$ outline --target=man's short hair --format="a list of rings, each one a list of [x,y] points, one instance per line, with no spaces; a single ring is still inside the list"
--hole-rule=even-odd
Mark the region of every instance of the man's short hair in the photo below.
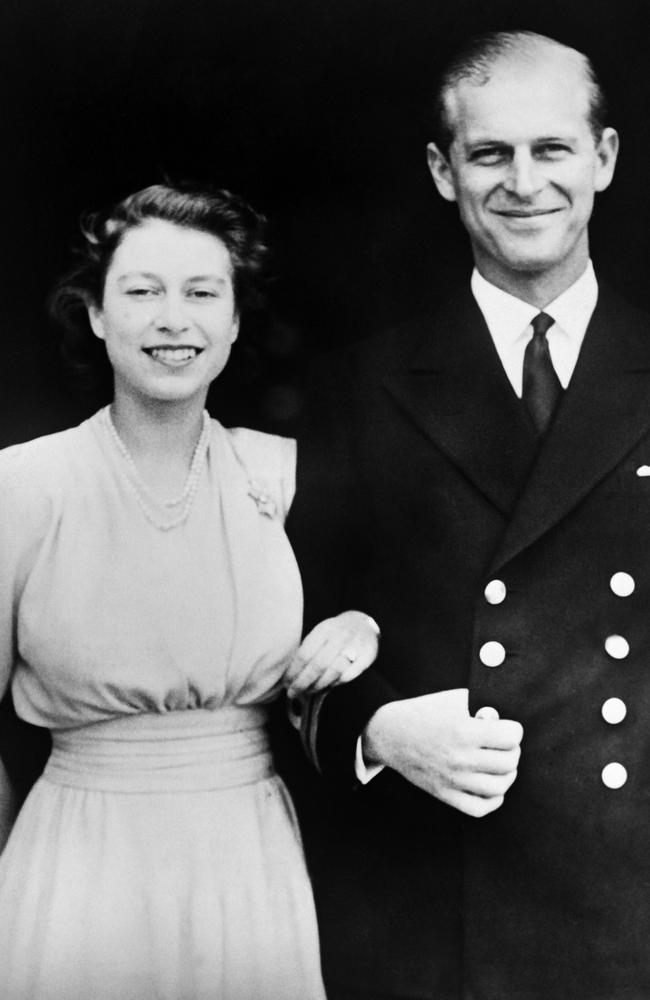
[[[434,93],[433,114],[429,118],[429,126],[432,132],[431,137],[442,154],[447,158],[454,136],[453,124],[448,113],[447,94],[460,82],[466,80],[479,86],[488,82],[493,67],[503,57],[520,54],[524,51],[532,52],[544,44],[560,47],[574,54],[582,66],[588,93],[588,120],[594,139],[598,142],[607,123],[609,112],[608,103],[592,62],[585,54],[546,36],[526,30],[492,32],[472,37],[456,53],[439,76]]]

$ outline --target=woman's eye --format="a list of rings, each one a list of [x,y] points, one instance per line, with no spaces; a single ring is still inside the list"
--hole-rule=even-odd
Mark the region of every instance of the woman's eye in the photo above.
[[[127,295],[135,298],[139,298],[156,295],[159,291],[157,289],[150,287],[137,287],[127,289]]]
[[[217,293],[210,288],[191,288],[187,294],[188,298],[192,299],[196,302],[208,302],[219,297]]]

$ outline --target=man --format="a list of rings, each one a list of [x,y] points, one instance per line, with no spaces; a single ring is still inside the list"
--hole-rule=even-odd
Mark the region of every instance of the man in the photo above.
[[[483,37],[463,51],[443,76],[428,164],[441,197],[457,204],[476,262],[471,281],[435,315],[359,345],[342,358],[315,404],[318,418],[305,439],[291,531],[305,581],[307,624],[350,605],[374,615],[383,632],[375,671],[313,703],[303,726],[308,749],[335,789],[317,816],[305,811],[305,830],[321,926],[324,969],[331,997],[406,997],[436,1000],[639,1000],[650,997],[650,576],[650,321],[597,283],[589,257],[588,225],[595,195],[610,185],[617,155],[618,134],[606,124],[603,96],[586,57],[548,38],[519,31]]]

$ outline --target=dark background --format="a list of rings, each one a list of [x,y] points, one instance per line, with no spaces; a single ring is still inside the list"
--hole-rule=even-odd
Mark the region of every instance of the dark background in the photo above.
[[[292,388],[298,372],[316,351],[343,343],[418,311],[425,300],[443,294],[452,277],[467,272],[470,257],[453,208],[437,197],[425,167],[423,109],[431,80],[452,46],[469,33],[495,27],[531,27],[590,52],[600,68],[622,136],[622,152],[614,187],[600,198],[591,238],[599,272],[636,302],[646,297],[650,196],[650,84],[648,72],[648,10],[646,2],[453,0],[4,0],[0,20],[2,35],[3,237],[0,390],[0,446],[74,424],[94,408],[92,400],[74,401],[58,372],[56,334],[45,313],[44,300],[55,279],[67,265],[79,214],[164,177],[208,179],[243,194],[271,218],[277,280],[272,287],[270,313],[257,329],[259,361],[246,375],[241,368],[211,397],[211,408],[226,422],[244,422],[281,432],[290,428],[300,400]]]

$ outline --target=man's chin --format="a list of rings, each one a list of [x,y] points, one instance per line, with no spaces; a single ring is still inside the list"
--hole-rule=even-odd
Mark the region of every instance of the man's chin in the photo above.
[[[521,275],[541,275],[563,265],[567,256],[557,247],[551,247],[547,245],[534,246],[508,246],[500,255],[501,264],[505,269]]]

